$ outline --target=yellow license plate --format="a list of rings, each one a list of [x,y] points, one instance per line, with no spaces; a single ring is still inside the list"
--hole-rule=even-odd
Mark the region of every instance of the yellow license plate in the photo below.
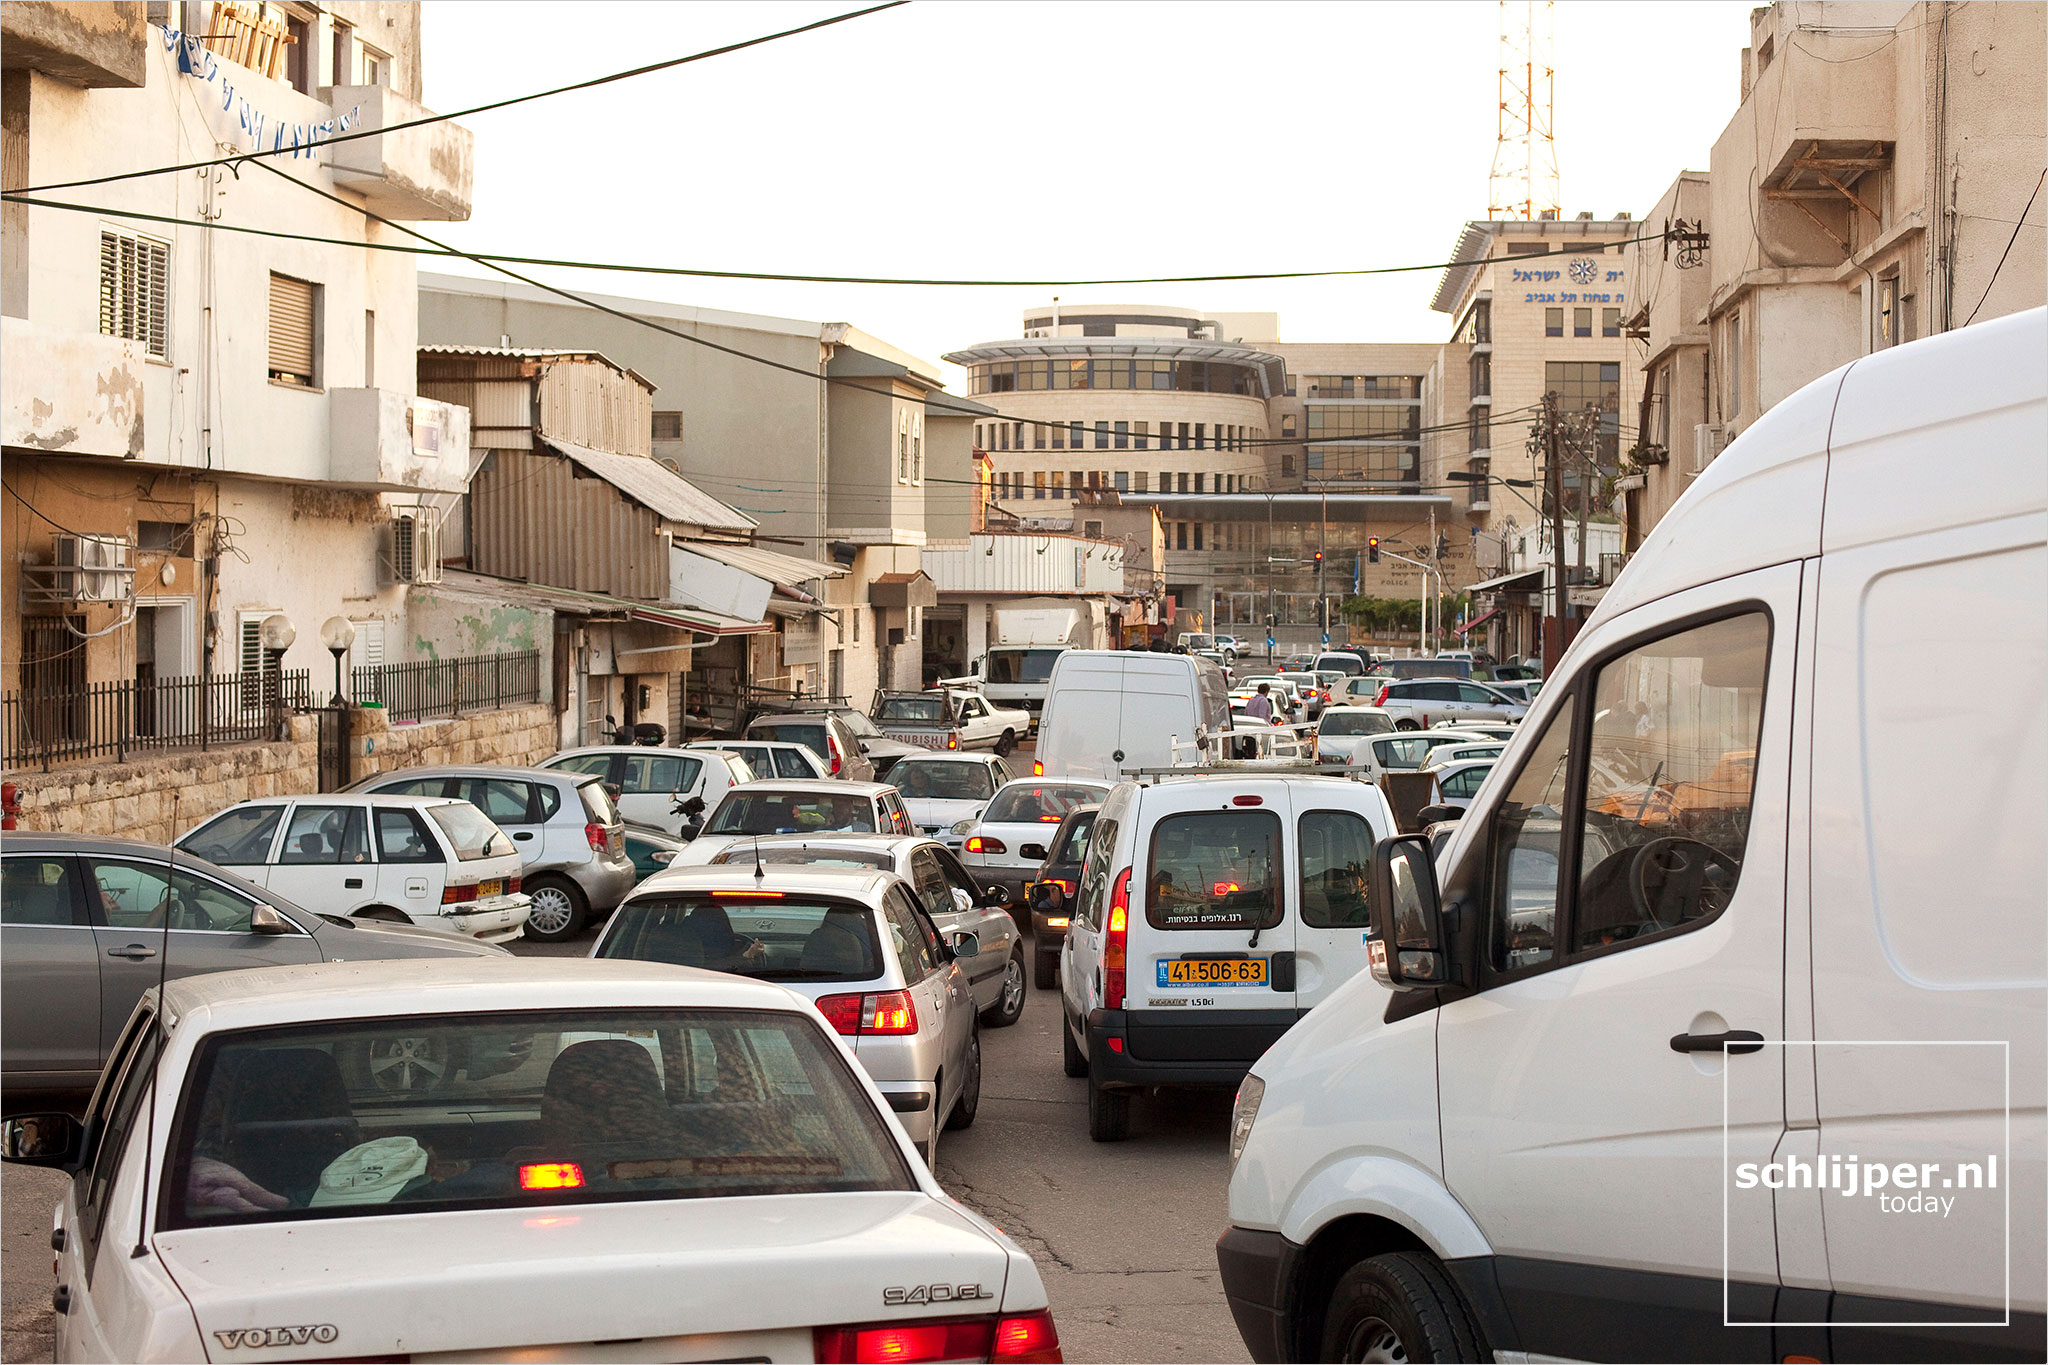
[[[1163,959],[1157,963],[1157,986],[1263,986],[1267,984],[1268,959],[1259,958],[1222,959],[1200,958]]]
[[[505,882],[501,879],[493,879],[480,882],[477,887],[477,894],[479,898],[495,897],[503,893]]]

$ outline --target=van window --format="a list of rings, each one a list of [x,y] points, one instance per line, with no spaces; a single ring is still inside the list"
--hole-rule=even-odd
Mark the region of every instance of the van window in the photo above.
[[[1008,650],[990,650],[986,662],[986,682],[1005,685],[1043,683],[1049,681],[1054,663],[1062,651],[1056,649]]]
[[[1556,957],[1555,928],[1559,874],[1559,849],[1574,707],[1566,706],[1553,714],[1494,813],[1490,832],[1493,844],[1488,906],[1487,948],[1489,965],[1497,972],[1514,972],[1550,963]]]
[[[1375,840],[1370,826],[1358,813],[1348,811],[1309,811],[1299,819],[1302,924],[1319,928],[1365,926],[1368,922],[1368,890]]]
[[[1088,848],[1080,880],[1078,918],[1092,930],[1099,930],[1103,922],[1103,910],[1110,893],[1111,861],[1118,842],[1118,823],[1113,819],[1098,817]]]
[[[1280,819],[1267,809],[1198,812],[1164,817],[1155,825],[1151,841],[1145,897],[1148,922],[1158,929],[1248,929],[1273,927],[1282,921],[1282,906],[1275,874],[1279,860]]]
[[[1572,949],[1585,952],[1683,929],[1711,918],[1724,909],[1739,877],[1752,803],[1770,630],[1767,616],[1755,612],[1688,629],[1638,647],[1600,668],[1595,684],[1584,803],[1580,816],[1580,880],[1572,930]]]

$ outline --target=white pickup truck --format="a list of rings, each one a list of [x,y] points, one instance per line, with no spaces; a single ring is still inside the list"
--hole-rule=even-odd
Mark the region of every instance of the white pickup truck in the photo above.
[[[871,718],[886,737],[936,750],[991,749],[999,755],[1007,755],[1030,730],[1031,719],[1028,711],[998,707],[976,689],[943,683],[940,687],[920,692],[879,692]]]

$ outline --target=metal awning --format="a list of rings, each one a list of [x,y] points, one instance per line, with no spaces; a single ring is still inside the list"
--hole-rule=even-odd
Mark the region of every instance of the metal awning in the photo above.
[[[846,576],[850,572],[846,567],[763,549],[757,546],[706,541],[688,540],[676,542],[681,548],[784,587],[796,587],[805,582]]]
[[[1496,607],[1485,612],[1463,625],[1456,628],[1456,633],[1463,635],[1478,628],[1493,618],[1501,614],[1501,608]]]
[[[439,586],[425,591],[452,592],[506,605],[548,610],[557,613],[618,621],[633,620],[714,637],[774,630],[773,622],[745,620],[696,606],[668,602],[652,603],[450,569]]]
[[[644,623],[667,626],[721,638],[728,636],[768,632],[775,629],[774,623],[766,620],[750,621],[701,608],[671,603],[643,604],[630,604],[628,614],[630,619]]]
[[[748,532],[758,527],[756,520],[702,491],[677,472],[647,456],[627,455],[598,450],[542,435],[543,444],[669,521],[720,531]]]
[[[1469,585],[1464,591],[1477,593],[1504,589],[1523,580],[1532,580],[1531,587],[1540,587],[1545,570],[1539,569],[1519,571]]]

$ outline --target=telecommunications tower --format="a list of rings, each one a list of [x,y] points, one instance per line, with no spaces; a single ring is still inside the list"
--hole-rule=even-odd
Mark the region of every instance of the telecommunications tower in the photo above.
[[[1554,5],[1551,0],[1499,0],[1498,138],[1489,183],[1489,216],[1495,220],[1557,218],[1561,200],[1554,136]]]

